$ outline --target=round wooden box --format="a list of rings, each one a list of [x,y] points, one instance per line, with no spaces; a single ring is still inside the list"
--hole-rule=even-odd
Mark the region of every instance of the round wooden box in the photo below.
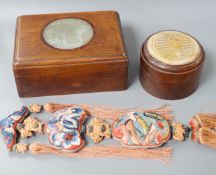
[[[192,94],[198,87],[203,64],[204,62],[204,51],[201,45],[196,39],[189,35],[185,33],[177,31],[173,31],[161,31],[150,36],[144,43],[141,50],[141,54],[140,61],[141,59],[140,70],[140,80],[141,84],[145,90],[154,96],[159,98],[172,100],[184,98]]]

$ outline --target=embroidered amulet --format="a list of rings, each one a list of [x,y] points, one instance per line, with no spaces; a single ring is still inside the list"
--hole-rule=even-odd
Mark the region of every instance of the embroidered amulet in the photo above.
[[[163,118],[163,117],[159,115],[154,113],[150,113],[132,112],[115,120],[112,125],[112,132],[114,139],[118,140],[125,146],[141,146],[145,148],[152,148],[161,146],[163,144],[169,140],[171,133],[170,126],[167,120]]]
[[[44,126],[44,131],[45,133],[48,137],[50,144],[57,148],[61,149],[65,151],[70,151],[75,152],[82,148],[84,145],[84,140],[81,136],[82,126],[83,128],[83,123],[87,117],[86,113],[83,109],[79,108],[71,107],[69,108],[63,109],[58,111],[54,113],[54,117],[47,121]]]

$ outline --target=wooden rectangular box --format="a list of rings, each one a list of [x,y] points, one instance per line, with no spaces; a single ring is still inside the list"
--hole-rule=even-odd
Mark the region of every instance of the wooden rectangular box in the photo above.
[[[124,44],[119,16],[117,12],[113,11],[102,11],[100,12],[87,12],[79,13],[59,14],[37,15],[22,16],[18,17],[17,22],[14,56],[13,66],[14,74],[18,91],[20,97],[29,97],[38,96],[57,95],[75,93],[93,92],[106,91],[123,90],[127,88],[127,83],[128,61]],[[93,26],[93,38],[85,45],[81,47],[73,49],[63,49],[55,48],[44,41],[43,33],[46,26],[57,19],[63,19],[66,18],[75,18],[84,20]]]

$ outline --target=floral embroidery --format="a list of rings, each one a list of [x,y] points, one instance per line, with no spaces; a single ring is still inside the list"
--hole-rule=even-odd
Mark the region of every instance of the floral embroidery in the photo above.
[[[54,133],[50,134],[50,138],[49,139],[52,145],[56,146],[57,147],[64,148],[65,150],[70,149],[73,144],[75,146],[73,147],[79,146],[81,142],[80,135],[78,131],[75,131],[71,133],[59,132],[61,133]]]

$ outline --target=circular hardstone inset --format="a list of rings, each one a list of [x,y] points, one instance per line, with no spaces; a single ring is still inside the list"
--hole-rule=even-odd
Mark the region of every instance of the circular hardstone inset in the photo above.
[[[193,62],[198,58],[201,53],[201,49],[199,43],[192,37],[191,36],[181,32],[175,31],[163,31],[152,35],[148,40],[147,43],[147,49],[150,55],[155,59],[165,64],[176,66],[188,64]]]
[[[59,19],[52,22],[46,26],[43,32],[43,37],[46,43],[50,45],[55,48],[62,49],[73,49],[78,48],[85,45],[86,44],[92,39],[93,35],[93,29],[91,25],[87,22],[81,19],[73,18],[65,18],[63,19]]]

